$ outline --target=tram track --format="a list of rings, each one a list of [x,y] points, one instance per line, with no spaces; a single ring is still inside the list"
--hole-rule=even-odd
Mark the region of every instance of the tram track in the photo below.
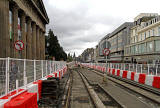
[[[90,83],[83,73],[84,72],[78,69],[80,68],[73,68],[75,69],[71,69],[70,77],[69,81],[70,81],[67,95],[66,103],[64,108],[126,108],[120,105],[116,100],[112,98],[112,96],[106,93],[104,89],[100,85],[96,85],[90,84]]]
[[[88,83],[92,88],[95,93],[98,97],[100,102],[99,103],[101,102],[105,108],[127,108],[124,106],[115,99],[109,94],[107,93],[101,85],[97,84],[91,84],[88,79],[83,73],[83,71],[81,71],[78,67],[77,70],[83,79],[87,81],[85,82]],[[98,108],[103,108],[101,107],[95,107]],[[97,100],[93,100],[94,102]]]
[[[144,89],[138,86],[133,86],[135,85],[123,81],[112,77],[111,76],[107,76],[108,82],[109,83],[124,90],[125,91],[129,94],[135,97],[140,101],[144,103],[148,106],[150,106],[150,108],[160,108],[160,97],[157,93],[157,90],[156,92],[152,92],[151,89],[147,90],[149,89]],[[100,76],[102,77],[100,78],[104,77],[104,73],[103,75],[101,72],[89,69],[89,71],[94,73]]]
[[[66,103],[64,107],[65,108],[96,108],[96,107],[95,103],[94,103],[92,98],[90,94],[89,95],[89,91],[84,82],[82,76],[74,69],[76,68],[72,68],[70,71],[70,83],[68,84],[69,86],[66,98]]]

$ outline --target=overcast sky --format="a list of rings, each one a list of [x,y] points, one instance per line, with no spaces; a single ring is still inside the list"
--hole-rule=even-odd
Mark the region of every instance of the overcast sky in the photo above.
[[[134,17],[135,17],[140,13],[159,13],[160,11],[160,0],[43,0],[47,12],[49,17],[50,21],[49,25],[47,25],[47,30],[51,28],[54,32],[56,36],[57,35],[61,45],[67,53],[71,53],[73,54],[75,52],[77,56],[82,53],[84,49],[94,47],[97,45],[98,41],[106,35],[111,32],[119,26],[125,22],[133,22]]]

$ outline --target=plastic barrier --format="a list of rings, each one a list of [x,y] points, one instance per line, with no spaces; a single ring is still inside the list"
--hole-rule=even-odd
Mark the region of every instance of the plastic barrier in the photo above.
[[[54,75],[50,75],[46,76],[46,78],[54,77],[52,76]]]
[[[111,68],[108,68],[108,74],[110,74]]]
[[[120,76],[120,69],[117,69],[117,76]]]
[[[146,74],[139,74],[139,83],[144,84],[145,84]]]
[[[11,100],[4,104],[4,108],[38,108],[37,101],[37,93],[31,93],[25,92],[21,94],[11,99]]]
[[[160,77],[156,76],[154,76],[152,85],[154,86],[152,87],[159,88],[160,88]]]
[[[115,75],[117,75],[117,69],[115,69]]]
[[[127,75],[127,79],[131,79],[131,71],[128,71]]]
[[[61,71],[59,71],[59,79],[61,79]]]
[[[152,86],[153,81],[153,77],[155,76],[152,75],[146,75],[146,77],[145,84],[148,85]]]
[[[160,89],[160,76],[146,75],[145,73],[141,74],[143,73],[139,73],[123,70],[110,68],[106,68],[108,74],[115,75],[120,77],[129,79],[135,81],[139,83],[148,85],[153,87],[156,88]],[[97,68],[96,69],[103,71],[104,71],[104,67],[97,66],[93,66]]]
[[[42,87],[42,80],[38,80],[37,82],[33,82],[33,84],[38,84],[38,89],[39,99],[41,99],[41,95]]]
[[[112,69],[112,75],[115,75],[115,69]]]
[[[55,73],[57,73],[57,78],[59,78],[59,71]]]
[[[139,73],[135,73],[134,80],[134,81],[139,82]]]
[[[53,73],[55,78],[57,78],[57,73]]]
[[[42,96],[41,97],[42,87],[42,80],[46,80],[49,77],[57,77],[57,76],[61,78],[65,73],[67,71],[67,67],[65,67],[63,68],[62,69],[58,71],[58,76],[57,73],[55,73],[48,75],[40,80],[37,81],[29,84],[25,86],[21,89],[20,88],[17,92],[17,90],[15,90],[4,96],[0,98],[0,108],[38,108],[37,102]]]
[[[123,70],[120,70],[120,76],[121,78],[123,74]]]
[[[128,71],[123,71],[122,78],[127,78],[127,75]]]
[[[27,87],[27,91],[30,93],[37,93],[37,100],[39,100],[39,93],[38,88],[38,84],[32,84]]]
[[[8,102],[10,100],[8,99],[0,99],[0,108],[4,108],[4,104]]]
[[[4,96],[1,98],[0,99],[10,99],[8,98],[14,95],[17,94],[17,91],[15,90],[13,91],[5,96]],[[20,92],[24,91],[24,89],[19,89],[18,92]]]
[[[134,82],[135,72],[131,72],[131,80],[133,80]]]

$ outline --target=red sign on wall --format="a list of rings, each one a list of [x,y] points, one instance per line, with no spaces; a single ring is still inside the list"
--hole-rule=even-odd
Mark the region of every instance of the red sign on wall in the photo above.
[[[110,52],[111,51],[107,48],[106,47],[103,51],[103,55],[106,56],[108,56]]]
[[[20,51],[24,49],[24,43],[21,41],[19,40],[15,42],[14,46],[16,50]]]

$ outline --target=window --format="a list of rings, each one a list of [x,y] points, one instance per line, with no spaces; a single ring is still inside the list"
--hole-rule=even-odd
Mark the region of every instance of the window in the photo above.
[[[136,35],[134,38],[134,44],[136,41]]]
[[[155,51],[160,51],[160,46],[159,48],[160,44],[160,40],[156,40],[158,41],[155,41]]]
[[[141,53],[145,53],[146,51],[146,46],[144,42],[142,45],[141,43]]]
[[[128,54],[128,47],[125,47],[125,54]]]
[[[160,27],[158,27],[158,36],[160,36]]]
[[[144,39],[146,39],[146,31],[144,34]]]
[[[141,38],[140,36],[140,41],[142,41],[143,40],[142,35],[142,33],[140,34]]]
[[[142,41],[145,39],[144,32],[142,35]]]
[[[152,29],[152,33],[154,37],[155,36],[154,29]]]
[[[148,37],[150,37],[150,29],[148,32]]]
[[[147,42],[147,52],[152,52],[153,50],[152,42]]]
[[[130,54],[130,47],[128,47],[127,50],[127,54]]]
[[[135,42],[138,42],[138,36],[136,34],[135,38]]]
[[[131,54],[134,54],[135,52],[135,46],[131,46]]]
[[[138,45],[136,45],[135,48],[135,52],[137,55],[138,51]]]
[[[21,40],[21,26],[20,23],[21,25],[21,20],[19,16],[18,18],[18,40]]]
[[[131,43],[133,43],[133,38],[131,38]]]
[[[138,53],[141,53],[142,52],[142,48],[141,50],[142,46],[141,48],[142,44],[139,44],[138,47]]]

